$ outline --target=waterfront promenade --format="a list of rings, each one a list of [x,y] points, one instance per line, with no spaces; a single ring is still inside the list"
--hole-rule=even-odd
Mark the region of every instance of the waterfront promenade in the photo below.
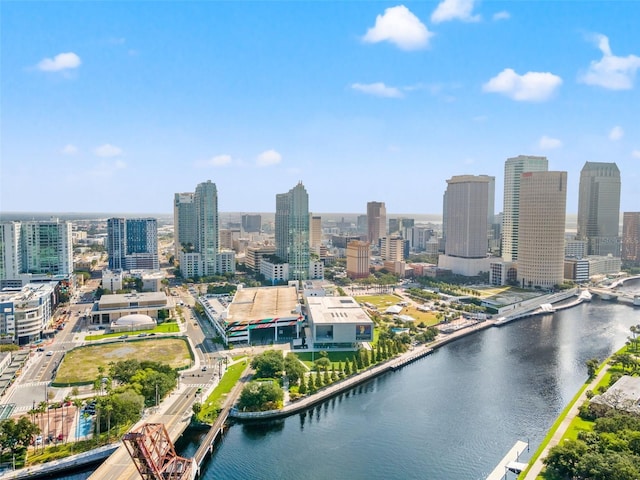
[[[587,400],[587,391],[594,390],[607,372],[609,367],[608,363],[604,368],[603,367],[575,401],[561,422],[556,429],[551,438],[543,450],[542,450],[529,470],[522,480],[536,480],[544,468],[543,460],[548,455],[549,451],[561,441],[574,418],[578,415],[580,406]]]

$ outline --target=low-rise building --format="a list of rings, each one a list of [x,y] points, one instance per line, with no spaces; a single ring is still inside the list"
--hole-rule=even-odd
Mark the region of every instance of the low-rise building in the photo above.
[[[307,306],[308,324],[306,343],[314,348],[330,349],[335,348],[344,348],[353,349],[363,342],[369,342],[373,340],[374,324],[367,314],[353,298],[344,296],[336,297],[309,296],[305,298]]]
[[[103,295],[98,302],[94,305],[94,309],[91,313],[91,323],[94,325],[105,325],[110,324],[122,317],[133,314],[141,314],[146,315],[157,321],[162,315],[161,311],[167,312],[171,306],[168,298],[164,292],[145,292],[141,293],[115,294]]]
[[[203,305],[207,316],[225,343],[246,343],[254,345],[267,344],[277,342],[286,342],[299,338],[304,317],[302,315],[296,287],[293,285],[283,286],[252,288],[239,288],[229,306],[225,308],[213,297],[201,297],[197,300]]]

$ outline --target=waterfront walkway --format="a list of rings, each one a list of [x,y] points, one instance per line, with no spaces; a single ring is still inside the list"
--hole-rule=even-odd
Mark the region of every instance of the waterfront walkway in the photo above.
[[[609,366],[608,363],[596,376],[583,391],[573,404],[561,422],[556,429],[551,438],[543,450],[539,455],[530,469],[527,473],[523,480],[535,480],[540,474],[544,467],[543,459],[548,455],[550,449],[555,446],[561,441],[574,418],[578,415],[580,406],[584,403],[587,398],[587,391],[595,389],[597,385],[602,379],[608,370]]]

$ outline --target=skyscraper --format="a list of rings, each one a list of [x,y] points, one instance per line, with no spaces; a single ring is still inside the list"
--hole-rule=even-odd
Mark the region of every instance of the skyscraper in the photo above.
[[[149,218],[127,219],[114,217],[107,220],[107,244],[108,264],[110,270],[135,270],[139,269],[158,270],[159,266],[157,222],[156,218]]]
[[[210,276],[235,271],[235,257],[232,252],[220,250],[220,239],[217,190],[216,184],[209,180],[197,185],[194,193],[183,193],[175,194],[174,201],[174,226],[178,235],[176,241],[180,246],[178,254],[182,275],[187,278],[198,276]]]
[[[312,215],[310,221],[310,247],[315,253],[319,254],[319,250],[321,245],[322,237],[322,223],[321,216],[316,215]]]
[[[195,213],[197,229],[196,230],[196,246],[197,252],[201,254],[202,271],[199,275],[207,276],[217,274],[217,255],[219,251],[219,226],[217,186],[209,180],[197,185],[194,196]]]
[[[368,278],[370,274],[370,246],[368,242],[357,240],[353,240],[347,244],[346,253],[347,262],[346,263],[346,272],[350,279]]]
[[[623,212],[623,219],[622,252],[622,261],[635,266],[640,266],[640,212]]]
[[[126,219],[117,217],[107,219],[107,236],[106,247],[108,259],[108,264],[109,270],[126,270]]]
[[[373,201],[367,203],[367,231],[369,244],[377,245],[380,238],[386,236],[386,208],[384,202],[379,202]]]
[[[244,214],[241,218],[241,222],[242,230],[247,233],[251,233],[260,232],[262,224],[262,219],[260,214]]]
[[[308,204],[308,193],[300,181],[293,189],[286,193],[276,195],[275,236],[276,256],[289,264],[289,278],[295,280],[303,280],[309,277],[309,257],[310,218]]]
[[[620,256],[619,217],[620,213],[620,192],[621,188],[620,171],[615,163],[586,162],[581,171],[579,189],[578,218],[577,230],[578,238],[587,241],[587,255],[604,255],[610,254],[616,257]]]
[[[37,274],[62,275],[70,275],[73,271],[72,223],[68,221],[61,221],[56,218],[49,221],[31,221],[22,223],[22,243],[24,248],[22,257],[23,267],[23,272]]]
[[[564,238],[566,214],[566,197],[567,173],[555,171],[523,172],[519,192],[520,203],[519,216],[518,282],[524,287],[552,288],[562,283],[564,275]]]
[[[21,224],[18,222],[4,222],[0,224],[0,280],[17,279],[21,271],[22,262],[21,233]]]
[[[488,230],[489,189],[492,178],[487,176],[459,175],[447,180],[445,217],[443,222],[446,227],[446,233],[445,254],[449,256],[467,258],[483,258],[487,256],[488,244],[487,238]]]
[[[519,244],[519,223],[520,207],[521,203],[520,198],[520,187],[521,175],[526,172],[548,171],[548,161],[546,157],[529,156],[519,155],[518,157],[508,158],[505,164],[503,210],[502,241],[502,258],[507,262],[518,260]]]
[[[70,275],[73,271],[72,222],[53,219],[49,221],[8,222],[0,222],[0,281],[11,280],[22,282],[24,274],[49,275]]]
[[[194,192],[186,192],[184,193],[176,193],[174,196],[174,240],[175,258],[179,259],[179,254],[183,247],[189,250],[194,250],[196,242],[196,223],[194,199]]]

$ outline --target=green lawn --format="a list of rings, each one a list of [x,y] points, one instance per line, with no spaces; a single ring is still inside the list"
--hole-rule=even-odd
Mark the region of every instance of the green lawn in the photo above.
[[[367,303],[373,304],[375,306],[379,309],[385,309],[390,306],[402,301],[401,297],[394,295],[368,295],[364,296],[358,296],[354,297],[357,302],[362,304]]]
[[[121,332],[109,333],[94,335],[87,335],[84,339],[88,341],[95,340],[100,340],[108,338],[116,338],[124,334],[131,336],[135,336],[141,333],[174,333],[179,332],[179,327],[176,322],[165,322],[152,329],[144,330],[138,330],[130,332]]]
[[[337,369],[340,367],[339,363],[347,360],[351,360],[355,356],[357,352],[355,351],[342,351],[338,352],[327,352],[329,360],[333,362]],[[295,353],[299,360],[303,362],[309,369],[313,368],[313,364],[312,357],[315,361],[321,357],[317,352],[304,352],[302,353]]]
[[[201,411],[198,416],[199,421],[207,423],[212,423],[216,417],[221,403],[224,398],[233,388],[240,378],[242,373],[246,367],[247,361],[232,364],[225,372],[221,380],[209,397],[203,402]]]
[[[168,364],[174,368],[183,368],[191,364],[192,358],[187,341],[182,338],[151,338],[138,341],[117,342],[92,345],[76,348],[66,353],[54,379],[54,384],[61,385],[76,383],[92,383],[99,375],[98,368],[102,366],[108,372],[109,363],[129,359],[148,360]]]

